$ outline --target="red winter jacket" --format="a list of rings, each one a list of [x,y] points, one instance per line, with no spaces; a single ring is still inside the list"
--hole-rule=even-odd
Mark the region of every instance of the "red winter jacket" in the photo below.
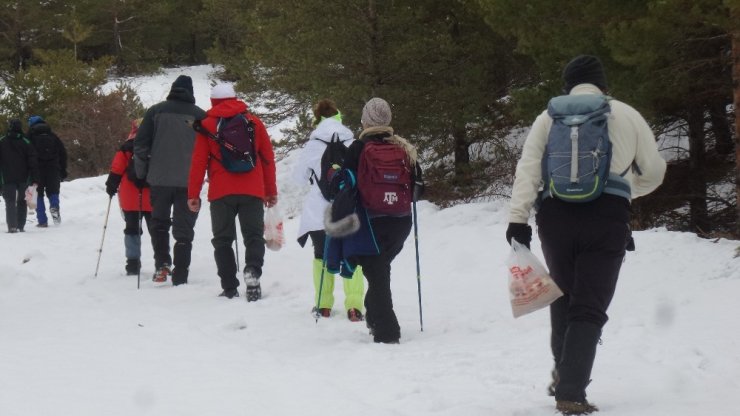
[[[125,211],[139,211],[139,190],[128,177],[127,172],[128,164],[131,160],[133,149],[133,138],[129,138],[116,153],[111,164],[110,173],[121,176],[121,181],[118,190],[118,195],[120,208]],[[142,193],[142,207],[144,212],[152,212],[150,200],[150,188],[144,187]]]
[[[226,171],[219,161],[220,157],[220,145],[213,140],[200,133],[196,135],[189,176],[188,187],[188,199],[195,199],[199,198],[206,170],[209,178],[208,200],[213,201],[228,195],[249,195],[263,198],[277,195],[275,163],[273,149],[266,128],[259,118],[247,112],[247,104],[234,98],[217,102],[206,114],[206,118],[202,120],[201,125],[209,131],[215,133],[219,118],[232,117],[240,113],[246,113],[246,117],[255,125],[255,141],[256,165],[252,171],[245,173],[233,173]]]

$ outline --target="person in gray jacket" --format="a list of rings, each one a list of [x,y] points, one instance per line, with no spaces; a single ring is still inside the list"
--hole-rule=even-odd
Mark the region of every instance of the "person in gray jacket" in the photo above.
[[[629,227],[631,199],[650,193],[662,183],[667,164],[659,155],[653,133],[644,118],[632,107],[610,97],[608,101],[611,111],[607,121],[608,136],[613,146],[610,173],[623,176],[627,194],[619,195],[605,191],[593,201],[575,203],[552,197],[542,197],[536,219],[542,250],[551,275],[565,295],[550,305],[551,327],[551,348],[555,363],[550,393],[555,396],[557,410],[565,414],[586,414],[599,410],[586,400],[586,387],[589,383],[601,331],[608,318],[606,312],[614,294],[621,265],[627,249],[633,244]],[[532,231],[527,223],[543,182],[542,163],[549,132],[554,120],[544,111],[534,122],[524,144],[521,158],[518,163],[511,197],[509,223],[505,238],[510,244],[512,237],[529,248]],[[607,84],[602,64],[597,57],[582,55],[573,59],[563,70],[564,92],[571,95],[588,94],[602,95],[606,93]]]
[[[152,280],[157,283],[165,283],[171,273],[172,285],[187,284],[197,213],[190,210],[187,205],[187,193],[189,169],[195,138],[195,132],[190,126],[193,121],[204,119],[205,111],[195,105],[192,80],[189,76],[181,75],[173,83],[167,99],[149,108],[144,117],[134,140],[134,160],[138,187],[143,188],[147,182],[151,187],[152,223],[152,238],[156,270]],[[171,226],[175,242],[172,257],[170,253],[169,231]]]

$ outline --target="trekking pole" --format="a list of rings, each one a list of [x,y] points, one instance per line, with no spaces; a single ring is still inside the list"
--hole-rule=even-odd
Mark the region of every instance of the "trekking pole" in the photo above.
[[[239,258],[238,241],[238,237],[235,237],[234,241],[235,255],[237,270],[238,271],[240,271]]]
[[[102,252],[105,235],[110,211],[112,201],[113,197],[110,196],[106,212],[105,219],[99,252],[94,278],[96,278],[98,273],[100,261],[102,256]]]
[[[419,304],[419,309],[420,329],[422,333],[423,331],[422,299],[421,293],[420,274],[419,245],[418,230],[417,220],[418,220],[416,205],[416,201],[412,201],[413,211],[414,237],[415,241],[416,261],[417,280],[417,284]]]
[[[138,232],[140,245],[139,254],[140,254],[139,259],[139,265],[137,279],[137,289],[141,288],[140,287],[141,269],[141,245],[142,227],[142,223],[143,213],[142,215],[143,207],[143,191],[139,188],[139,201],[138,224]]]
[[[326,268],[328,247],[330,237],[327,235],[325,235],[325,240],[324,249],[322,257],[322,267],[320,276],[319,291],[317,298],[317,302],[314,315],[316,324],[317,324],[320,316],[321,316],[319,308],[320,306],[321,297],[323,289],[324,277]]]

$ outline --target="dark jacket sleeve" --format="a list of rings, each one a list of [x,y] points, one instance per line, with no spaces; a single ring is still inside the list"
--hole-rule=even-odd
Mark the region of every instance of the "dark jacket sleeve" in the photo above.
[[[39,173],[37,153],[35,148],[30,141],[26,141],[26,149],[27,164],[29,172],[29,176],[30,182],[38,184],[39,178]]]
[[[134,157],[135,169],[137,178],[143,179],[146,178],[148,170],[148,165],[151,149],[154,131],[154,115],[155,111],[153,108],[149,108],[145,114],[134,139]]]
[[[346,156],[345,154],[344,168],[349,169],[354,173],[356,173],[358,168],[360,155],[365,144],[365,142],[361,140],[355,140],[349,147]]]
[[[58,153],[59,155],[60,171],[64,177],[67,173],[67,152],[63,142],[58,136],[54,136],[56,137],[57,145],[59,150]]]

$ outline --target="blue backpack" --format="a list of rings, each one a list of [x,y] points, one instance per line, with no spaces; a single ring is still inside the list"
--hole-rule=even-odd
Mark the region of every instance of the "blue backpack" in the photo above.
[[[551,99],[548,105],[548,113],[553,120],[542,161],[542,172],[544,183],[542,198],[553,197],[570,202],[587,202],[598,198],[603,192],[608,180],[612,153],[612,146],[609,138],[607,118],[610,112],[609,96],[584,94],[559,96]],[[629,187],[626,195],[629,199]]]

